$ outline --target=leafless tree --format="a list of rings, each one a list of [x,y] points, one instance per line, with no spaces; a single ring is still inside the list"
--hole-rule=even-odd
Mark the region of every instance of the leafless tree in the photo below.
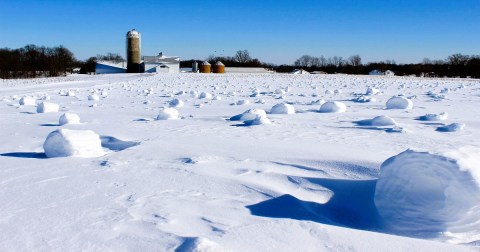
[[[248,51],[249,50],[241,50],[237,51],[234,57],[235,60],[240,63],[246,63],[252,60],[252,59]]]

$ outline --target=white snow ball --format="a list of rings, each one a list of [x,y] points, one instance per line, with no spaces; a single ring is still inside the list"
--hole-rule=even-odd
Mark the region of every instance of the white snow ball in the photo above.
[[[79,130],[57,129],[49,134],[46,139],[43,146],[45,153],[48,158],[59,157],[66,157],[70,156],[81,157],[98,157],[104,155],[105,151],[102,149],[100,137],[92,131],[88,130]]]
[[[77,114],[73,113],[72,113],[67,112],[60,116],[59,121],[59,125],[72,124],[80,124],[80,118]]]
[[[440,232],[462,240],[462,244],[479,239],[480,227],[480,176],[479,163],[480,165],[480,150],[473,147],[466,147],[441,154],[408,150],[386,160],[381,166],[380,176],[376,184],[374,199],[375,204],[380,215],[390,229],[404,233],[429,234],[437,236]]]
[[[334,94],[334,92],[330,90],[326,90],[325,93],[326,94]]]
[[[385,126],[396,125],[397,123],[391,118],[387,116],[375,116],[371,121],[371,126]]]
[[[250,109],[240,114],[234,116],[229,119],[232,121],[239,121],[254,120],[257,116],[261,116],[266,117],[266,113],[265,110],[261,109],[253,108],[255,109]]]
[[[277,94],[281,94],[282,95],[286,93],[285,90],[281,89],[276,89],[275,92]]]
[[[182,107],[184,106],[184,102],[182,100],[175,98],[177,99],[174,99],[169,102],[169,106],[172,107]]]
[[[30,106],[34,106],[36,105],[36,101],[33,97],[29,96],[25,96],[21,98],[20,97],[19,104],[21,105]]]
[[[70,90],[66,93],[66,96],[70,96],[71,97],[76,96],[76,93],[74,91]]]
[[[271,114],[294,114],[295,112],[295,110],[293,106],[289,104],[284,103],[280,103],[273,106],[270,111]]]
[[[376,100],[375,98],[367,96],[359,96],[361,97],[354,98],[353,101],[355,102],[362,103],[375,102]]]
[[[222,100],[222,97],[217,95],[213,97],[213,100]]]
[[[336,89],[335,91],[334,89],[334,94],[338,95],[342,93],[342,90],[338,89]]]
[[[40,98],[42,99],[40,100],[49,100],[52,98],[47,94],[46,94]]]
[[[245,99],[243,100],[241,100],[237,101],[236,105],[246,105],[250,104],[250,101]]]
[[[389,99],[386,104],[386,108],[389,109],[412,109],[413,107],[413,103],[410,99],[400,96],[396,96]]]
[[[166,120],[175,119],[179,119],[179,113],[176,109],[172,108],[162,108],[159,113],[156,119],[159,120]]]
[[[97,101],[100,99],[98,95],[96,94],[91,94],[88,96],[88,100]]]
[[[199,96],[200,99],[212,99],[212,94],[206,92],[202,92]]]
[[[444,113],[436,114],[427,114],[423,116],[422,116],[418,119],[425,121],[436,121],[447,120],[448,118],[448,113],[446,112],[442,112]]]
[[[58,112],[59,110],[59,105],[54,103],[46,102],[41,102],[37,107],[37,113],[43,113]]]
[[[346,106],[344,103],[335,101],[329,101],[331,102],[327,102],[321,105],[319,112],[324,113],[339,113],[346,112]]]
[[[101,92],[101,96],[108,96],[108,92],[106,90],[102,90]]]
[[[442,126],[437,128],[437,131],[444,132],[453,132],[460,131],[464,129],[466,125],[463,123],[453,123],[448,125]]]
[[[381,92],[380,91],[380,90],[376,88],[370,87],[368,87],[366,93],[366,95],[375,95]]]

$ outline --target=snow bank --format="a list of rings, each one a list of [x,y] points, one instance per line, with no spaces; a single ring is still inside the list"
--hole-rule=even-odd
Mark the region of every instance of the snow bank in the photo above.
[[[330,101],[332,102],[327,102],[321,105],[319,112],[324,113],[337,113],[346,112],[346,106],[344,103],[335,101]]]
[[[172,107],[177,107],[179,108],[184,106],[184,102],[181,100],[177,98],[174,99],[169,102],[169,106]]]
[[[20,97],[19,104],[21,105],[30,106],[34,106],[36,105],[36,101],[33,97],[29,96],[25,96],[21,98]]]
[[[41,102],[37,107],[37,113],[43,113],[58,112],[59,110],[59,105],[54,103],[46,102]]]
[[[60,116],[59,121],[59,125],[72,124],[80,124],[80,117],[76,114],[67,112]]]
[[[229,119],[232,121],[242,121],[253,120],[257,118],[257,116],[259,116],[266,117],[266,113],[265,110],[261,109],[256,109],[250,109],[240,114],[234,116]]]
[[[379,213],[390,229],[403,233],[420,234],[437,236],[439,232],[443,232],[448,236],[453,237],[456,242],[466,242],[475,241],[480,239],[480,187],[480,149],[471,147],[466,147],[458,150],[442,154],[435,154],[410,150],[405,151],[386,160],[381,166],[381,173],[376,185],[374,200]]]
[[[280,103],[273,106],[270,111],[271,114],[294,114],[295,112],[295,110],[293,106],[289,104],[284,103]]]
[[[172,108],[165,108],[161,109],[156,119],[158,120],[162,120],[177,119],[179,118],[179,113],[176,109]]]
[[[413,102],[409,99],[401,96],[397,96],[389,99],[386,104],[387,109],[412,109],[413,107]]]
[[[81,157],[97,157],[101,156],[105,154],[104,150],[102,149],[100,137],[92,131],[88,130],[77,130],[59,129],[50,133],[47,137],[45,141],[43,146],[46,156],[50,158],[57,157],[66,157],[70,156]]]

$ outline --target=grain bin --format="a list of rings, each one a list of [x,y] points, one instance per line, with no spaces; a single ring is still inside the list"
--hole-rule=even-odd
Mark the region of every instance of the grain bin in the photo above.
[[[198,64],[195,60],[192,64],[192,71],[193,73],[197,73],[198,71]]]
[[[213,67],[213,73],[225,73],[225,66],[222,62],[218,61]]]
[[[205,61],[201,63],[200,67],[199,71],[200,69],[200,73],[210,73],[211,71],[211,64],[209,62]]]
[[[130,73],[137,73],[142,72],[141,69],[141,35],[139,32],[134,29],[130,30],[132,31],[127,32],[126,36],[127,58],[127,72]]]

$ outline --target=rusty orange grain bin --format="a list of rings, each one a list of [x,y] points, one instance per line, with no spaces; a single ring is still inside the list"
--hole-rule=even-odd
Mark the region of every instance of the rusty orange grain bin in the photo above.
[[[206,61],[205,61],[200,64],[199,69],[200,73],[210,73],[211,71],[211,64]]]
[[[218,61],[213,67],[213,73],[221,73],[219,74],[225,73],[225,66],[222,62]]]

